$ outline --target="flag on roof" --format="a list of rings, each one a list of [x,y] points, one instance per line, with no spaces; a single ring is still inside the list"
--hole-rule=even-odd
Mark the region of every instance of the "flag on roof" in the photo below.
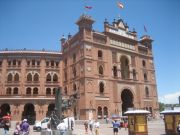
[[[85,6],[86,9],[92,9],[92,6]]]
[[[122,9],[124,8],[124,7],[123,3],[119,2],[117,2],[117,6]]]

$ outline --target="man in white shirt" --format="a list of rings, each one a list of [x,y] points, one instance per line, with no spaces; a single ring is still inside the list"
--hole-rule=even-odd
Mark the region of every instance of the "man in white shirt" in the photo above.
[[[64,122],[63,120],[62,123],[60,123],[57,127],[58,130],[60,130],[60,135],[65,135],[65,131],[66,131],[68,127]]]
[[[98,121],[96,119],[94,124],[95,130],[95,135],[99,135],[99,129],[100,125]]]

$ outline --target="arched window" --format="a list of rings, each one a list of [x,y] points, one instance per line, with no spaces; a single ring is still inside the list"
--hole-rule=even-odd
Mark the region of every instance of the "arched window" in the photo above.
[[[13,66],[16,66],[16,60],[13,60]]]
[[[9,73],[8,76],[7,81],[10,82],[11,82],[13,77],[11,73]]]
[[[38,93],[38,88],[35,87],[33,90],[33,95],[37,95]]]
[[[53,88],[53,94],[54,96],[56,92],[56,88]]]
[[[46,95],[51,95],[51,89],[50,88],[46,88]]]
[[[13,94],[16,94],[14,95],[18,94],[18,88],[16,86],[13,91]]]
[[[46,78],[47,83],[48,82],[51,82],[51,75],[49,73]]]
[[[29,86],[26,90],[26,94],[29,95],[31,94],[31,88]]]
[[[99,84],[99,90],[100,94],[103,94],[104,92],[104,84],[105,83],[101,82]]]
[[[149,91],[148,87],[145,87],[145,93],[146,97],[149,97]]]
[[[14,77],[14,81],[18,82],[19,80],[19,74],[17,72]]]
[[[32,77],[31,73],[28,73],[27,77],[27,81],[30,82],[32,81]]]
[[[117,67],[115,66],[113,66],[113,76],[116,77],[117,77]]]
[[[147,75],[148,74],[144,73],[144,81],[145,81],[149,80],[147,79]]]
[[[133,69],[133,80],[136,80],[136,71],[137,70]]]
[[[73,87],[74,93],[77,89],[76,84],[73,84]]]
[[[101,119],[102,117],[102,108],[100,107],[98,107],[97,112],[98,119]]]
[[[39,77],[38,73],[35,73],[34,77],[34,81],[37,82],[39,81]]]
[[[35,60],[32,60],[32,66],[35,66]]]
[[[59,62],[54,62],[56,63],[56,67],[60,66],[59,65]]]
[[[103,56],[103,54],[101,50],[98,50],[98,58],[102,58]]]
[[[51,61],[51,67],[54,67],[54,61]]]
[[[144,60],[142,60],[142,63],[143,67],[146,67],[146,61]]]
[[[58,82],[58,78],[57,74],[54,74],[53,77],[53,82]]]
[[[103,75],[103,67],[101,66],[99,66],[99,74],[102,75]]]
[[[11,94],[12,90],[10,87],[6,89],[6,94],[9,95]]]
[[[109,108],[105,107],[103,109],[104,114],[103,112],[104,116],[104,118],[107,118],[108,116],[108,109]]]
[[[121,64],[121,75],[122,79],[129,79],[129,62],[127,57],[126,56],[122,56],[120,60]]]

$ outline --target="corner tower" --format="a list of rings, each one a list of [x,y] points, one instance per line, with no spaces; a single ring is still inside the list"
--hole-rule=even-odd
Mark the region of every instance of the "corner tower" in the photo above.
[[[82,32],[85,30],[90,31],[92,30],[92,25],[95,21],[90,17],[92,16],[86,15],[83,14],[83,16],[82,14],[76,23],[79,27],[79,31]]]

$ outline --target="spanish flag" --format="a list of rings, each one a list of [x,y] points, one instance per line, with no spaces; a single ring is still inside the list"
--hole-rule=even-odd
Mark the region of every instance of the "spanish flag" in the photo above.
[[[86,9],[92,9],[92,6],[85,6]]]
[[[117,6],[122,9],[124,8],[124,6],[121,2],[117,2]]]

